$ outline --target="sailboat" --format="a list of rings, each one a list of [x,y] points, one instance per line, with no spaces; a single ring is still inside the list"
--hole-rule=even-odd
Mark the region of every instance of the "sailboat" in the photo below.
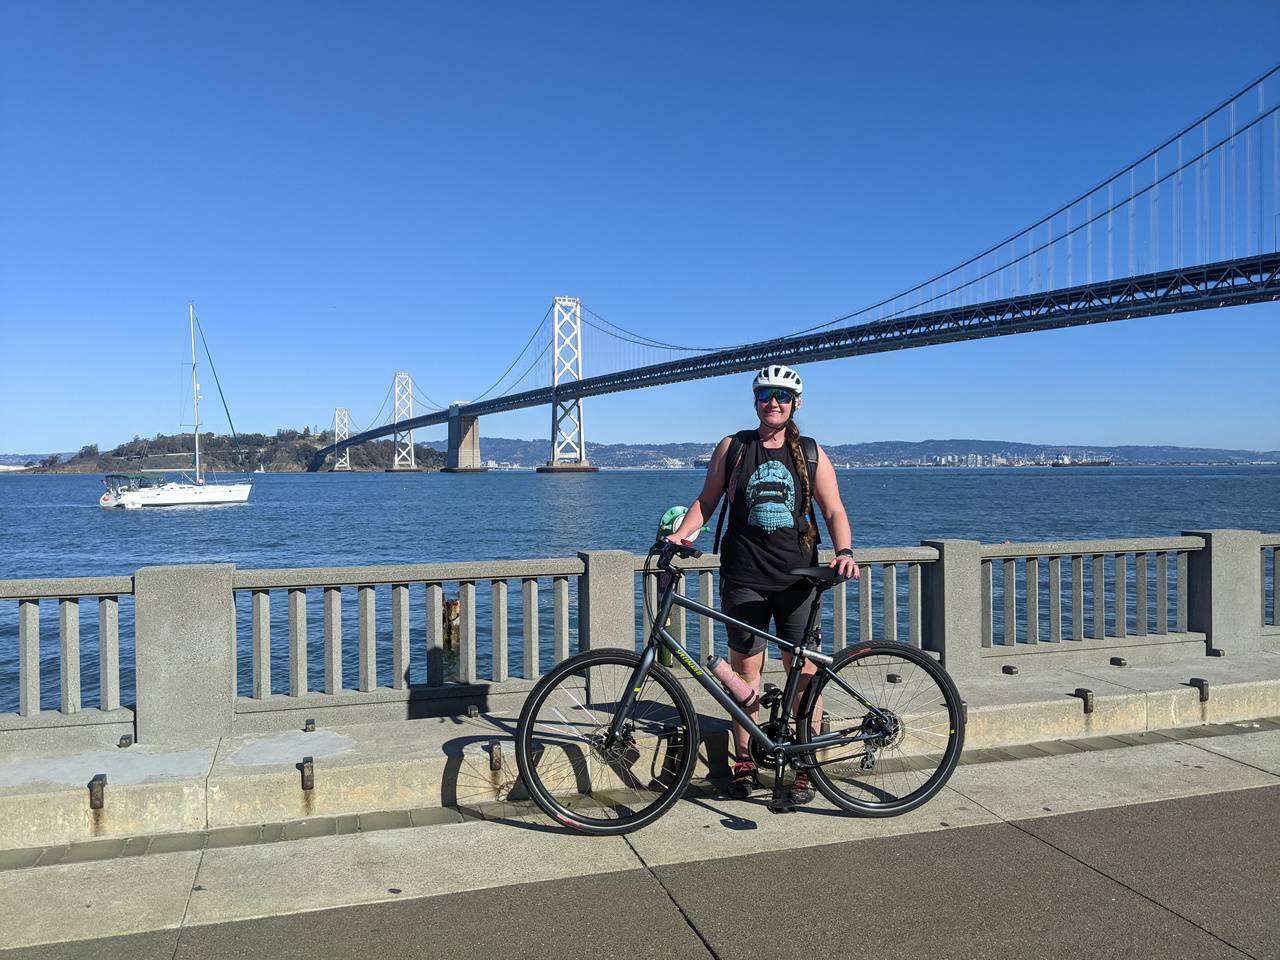
[[[247,502],[253,487],[251,480],[227,483],[207,482],[201,467],[199,432],[199,387],[197,372],[194,304],[189,304],[189,323],[192,365],[192,383],[194,418],[194,474],[176,470],[144,470],[131,474],[109,474],[103,479],[107,490],[99,499],[100,506],[109,509],[135,509],[145,507],[234,504]]]

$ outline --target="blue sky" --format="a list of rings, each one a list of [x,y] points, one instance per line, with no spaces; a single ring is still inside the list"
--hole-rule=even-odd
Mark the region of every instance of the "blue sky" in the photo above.
[[[818,4],[294,4],[5,4],[0,25],[0,452],[38,452],[179,429],[186,301],[195,300],[240,430],[327,424],[340,404],[363,426],[377,410],[397,369],[410,370],[424,393],[444,402],[475,396],[505,368],[555,294],[574,295],[612,321],[674,343],[728,343],[778,335],[849,312],[950,266],[1029,223],[1133,159],[1276,62],[1280,5],[1231,3],[902,5]],[[1145,443],[1280,448],[1275,362],[1280,355],[1280,303],[929,348],[809,365],[803,426],[826,443],[961,436],[1061,443]],[[587,438],[605,442],[712,439],[751,423],[746,376],[737,376],[587,400]],[[538,408],[483,420],[482,435],[549,437],[550,411]]]

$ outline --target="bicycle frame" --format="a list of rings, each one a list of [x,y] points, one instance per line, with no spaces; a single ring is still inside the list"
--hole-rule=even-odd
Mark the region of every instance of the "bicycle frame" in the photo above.
[[[824,673],[874,715],[883,719],[884,713],[830,670],[834,658],[806,646],[818,611],[817,599],[802,644],[794,644],[731,617],[676,592],[676,584],[684,573],[677,568],[669,568],[660,573],[659,584],[661,589],[656,616],[641,658],[605,739],[605,746],[611,746],[630,713],[661,648],[667,650],[756,742],[771,755],[779,754],[786,759],[827,747],[846,745],[871,739],[877,734],[859,732],[855,734],[839,733],[819,734],[803,744],[775,742],[742,708],[713,677],[698,664],[664,627],[673,606],[678,606],[777,644],[782,649],[789,651],[802,664],[792,663],[782,695],[784,732],[790,730],[794,703],[804,660],[811,660],[819,665],[819,670],[810,681],[810,689],[820,673]]]

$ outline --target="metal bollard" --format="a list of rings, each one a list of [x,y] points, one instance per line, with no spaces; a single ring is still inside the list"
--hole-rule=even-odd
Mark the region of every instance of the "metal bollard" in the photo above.
[[[107,778],[105,774],[99,773],[92,777],[88,785],[91,810],[101,810],[104,806],[104,794]]]
[[[503,765],[503,753],[501,743],[497,741],[491,741],[489,747],[489,769],[494,772],[502,770]]]
[[[316,726],[314,718],[309,718],[304,721],[303,732],[315,732]]]
[[[1093,713],[1095,704],[1093,691],[1087,688],[1078,688],[1074,691],[1073,696],[1081,698],[1084,704],[1084,713],[1089,714]]]
[[[309,756],[304,756],[301,765],[301,786],[303,791],[311,791],[314,787],[314,764],[313,757]]]
[[[1188,685],[1199,691],[1199,702],[1204,703],[1209,701],[1209,683],[1207,679],[1195,677],[1191,677]]]

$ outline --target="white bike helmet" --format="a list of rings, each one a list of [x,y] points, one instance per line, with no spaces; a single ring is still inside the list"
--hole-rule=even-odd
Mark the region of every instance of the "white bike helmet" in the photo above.
[[[801,378],[792,368],[779,364],[773,364],[760,371],[756,376],[753,382],[753,391],[760,388],[777,387],[792,391],[797,397],[801,396],[803,388]]]

